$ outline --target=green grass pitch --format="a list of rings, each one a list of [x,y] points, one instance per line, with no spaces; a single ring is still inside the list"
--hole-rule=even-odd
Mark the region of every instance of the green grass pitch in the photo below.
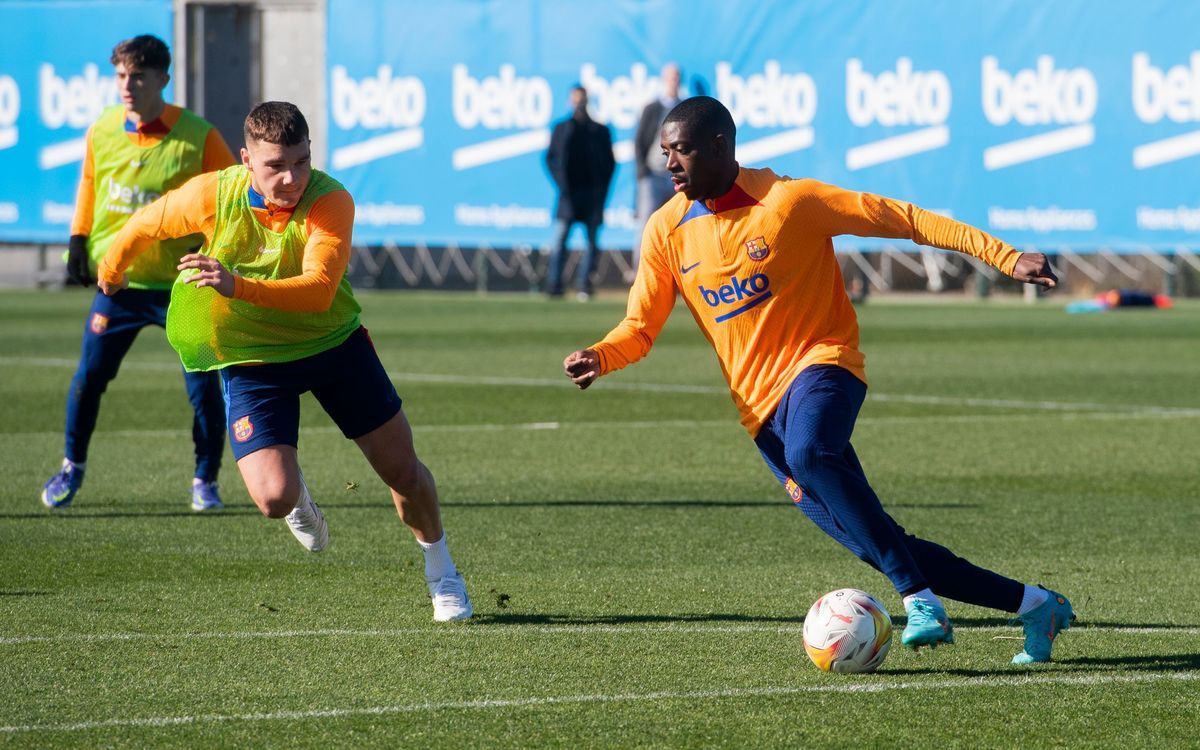
[[[900,601],[883,578],[829,540],[792,507],[740,427],[711,352],[684,308],[678,309],[648,359],[580,394],[559,373],[562,356],[601,337],[622,315],[623,300],[553,304],[535,297],[419,293],[361,294],[366,324],[404,400],[421,455],[438,479],[450,544],[476,603],[474,622],[434,625],[417,549],[364,460],[310,398],[304,404],[300,460],[331,525],[331,548],[313,556],[251,506],[229,454],[220,480],[227,511],[200,517],[187,510],[191,466],[190,415],[176,361],[159,330],[144,331],[105,397],[84,489],[68,511],[44,510],[37,493],[61,457],[64,402],[91,294],[3,292],[0,306],[0,745],[16,747],[799,747],[1195,747],[1200,731],[1195,695],[1200,685],[1200,555],[1200,380],[1200,305],[1070,316],[1053,297],[1040,304],[873,301],[859,311],[872,385],[854,442],[883,503],[905,527],[1014,578],[1055,587],[1072,598],[1080,620],[1060,638],[1052,665],[1014,669],[1019,633],[1003,614],[950,602],[958,644],[916,656],[897,645],[874,675],[840,676],[818,673],[802,652],[801,619],[817,595],[849,585],[878,595],[902,627]]]

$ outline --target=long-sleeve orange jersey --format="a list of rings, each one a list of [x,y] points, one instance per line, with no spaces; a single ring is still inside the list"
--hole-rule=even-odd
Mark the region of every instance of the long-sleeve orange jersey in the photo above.
[[[304,221],[307,237],[300,275],[284,279],[262,280],[235,276],[234,298],[260,306],[298,312],[320,312],[328,309],[349,263],[354,213],[353,199],[346,190],[336,190],[317,198]],[[218,172],[200,174],[132,215],[118,234],[97,270],[98,278],[113,285],[120,282],[124,269],[155,240],[200,233],[211,243],[216,220]],[[265,209],[253,208],[256,219],[273,231],[282,233],[291,217],[291,211],[268,205]]]
[[[92,128],[88,128],[85,138],[85,154],[80,182],[77,188],[75,211],[70,231],[71,235],[87,235],[91,233],[94,214],[94,191],[95,169],[93,155]],[[143,149],[159,144],[181,117],[181,107],[167,103],[159,118],[149,123],[144,123],[135,130],[127,133],[132,142]],[[201,161],[201,172],[214,172],[238,162],[218,130],[214,127],[209,130],[205,140]]]
[[[646,356],[680,294],[714,349],[745,428],[754,436],[770,416],[796,376],[810,364],[839,364],[866,382],[864,355],[859,350],[859,327],[834,253],[832,237],[843,234],[904,239],[973,255],[1011,275],[1020,253],[1005,243],[977,229],[901,201],[842,189],[810,179],[792,180],[765,169],[741,169],[731,190],[716,200],[695,203],[678,193],[650,218],[643,236],[641,261],[629,297],[625,319],[592,348],[598,353],[601,375],[620,369]]]

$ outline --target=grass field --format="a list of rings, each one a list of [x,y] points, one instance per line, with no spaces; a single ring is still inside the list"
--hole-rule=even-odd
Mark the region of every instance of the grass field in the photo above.
[[[85,486],[70,510],[49,513],[38,501],[40,486],[61,460],[64,395],[76,360],[88,294],[3,292],[0,309],[0,744],[15,747],[628,747],[632,746],[1197,747],[1200,676],[1200,500],[1196,468],[1200,463],[1200,305],[1069,317],[1056,303],[873,302],[860,311],[872,387],[854,441],[882,501],[905,527],[1015,578],[1054,587],[1072,597],[1080,620],[1056,645],[1056,662],[1031,669],[1009,666],[1020,634],[1004,614],[951,603],[958,644],[918,655],[894,647],[878,674],[858,676],[820,674],[803,654],[800,626],[810,602],[827,590],[852,585],[877,594],[902,626],[902,606],[886,580],[830,541],[793,508],[740,427],[710,350],[683,308],[677,311],[649,358],[579,394],[559,374],[563,355],[602,336],[622,315],[622,300],[552,304],[532,297],[409,293],[361,294],[365,321],[405,401],[422,457],[438,478],[449,539],[477,606],[472,623],[433,624],[417,549],[364,460],[311,400],[306,401],[299,457],[331,527],[331,549],[313,556],[251,506],[230,457],[222,474],[226,511],[202,518],[187,510],[191,466],[190,415],[176,361],[160,331],[145,331],[105,398]]]

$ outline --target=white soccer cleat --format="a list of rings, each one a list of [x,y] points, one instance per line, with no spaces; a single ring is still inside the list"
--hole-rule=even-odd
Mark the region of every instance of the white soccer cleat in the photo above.
[[[433,604],[435,621],[442,622],[468,619],[472,616],[473,608],[467,593],[463,577],[457,573],[427,583]]]
[[[306,549],[312,552],[319,552],[327,546],[329,541],[329,535],[327,523],[321,510],[312,499],[306,487],[302,482],[301,497],[295,508],[284,518],[291,532]]]

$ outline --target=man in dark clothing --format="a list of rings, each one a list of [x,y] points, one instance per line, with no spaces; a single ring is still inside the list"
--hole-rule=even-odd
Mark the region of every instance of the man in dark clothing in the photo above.
[[[563,294],[562,275],[567,241],[572,225],[582,222],[587,232],[587,252],[579,266],[576,278],[578,299],[585,302],[592,293],[591,276],[598,250],[597,241],[610,184],[615,168],[611,133],[608,127],[591,119],[587,111],[587,91],[579,85],[571,89],[572,116],[556,123],[546,157],[547,166],[558,188],[556,235],[546,279],[546,292],[554,298]]]
[[[675,63],[667,63],[661,71],[662,94],[649,102],[642,111],[634,140],[637,183],[635,201],[638,226],[633,247],[633,264],[635,271],[640,259],[641,234],[650,215],[674,195],[674,187],[660,143],[661,128],[669,111],[679,103],[680,71]]]

